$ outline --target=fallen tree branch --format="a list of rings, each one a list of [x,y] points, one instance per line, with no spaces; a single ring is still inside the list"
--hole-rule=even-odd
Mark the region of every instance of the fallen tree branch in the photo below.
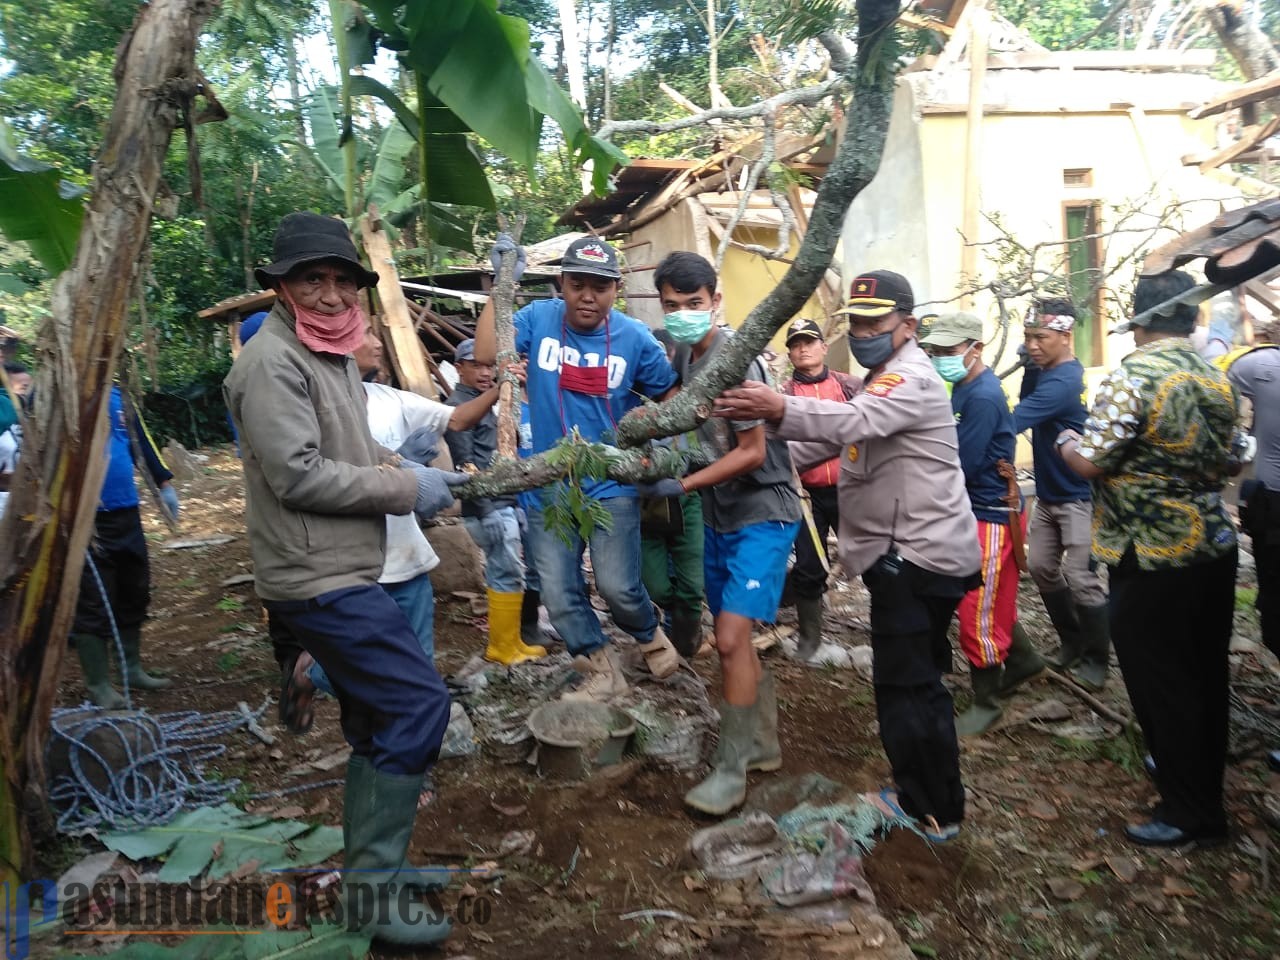
[[[1060,673],[1050,668],[1045,668],[1045,675],[1056,683],[1071,691],[1097,713],[1126,728],[1133,722],[1133,718],[1111,707]]]
[[[898,6],[885,0],[859,0],[859,47],[851,69],[841,40],[831,33],[820,38],[831,53],[833,65],[842,64],[853,79],[853,100],[846,132],[819,188],[806,234],[794,261],[775,288],[751,312],[737,332],[716,357],[675,396],[661,404],[634,409],[619,423],[617,433],[620,446],[635,447],[651,439],[690,431],[710,416],[713,399],[726,389],[740,383],[747,368],[775,334],[807,302],[830,266],[850,203],[877,173],[888,129],[894,77],[889,39]]]
[[[605,461],[607,477],[620,483],[631,484],[682,475],[707,465],[710,461],[702,450],[681,450],[656,446],[623,450],[608,445],[567,438],[550,450],[526,459],[495,457],[488,469],[453,489],[454,496],[464,500],[502,496],[542,487],[567,478],[579,458],[592,456]]]

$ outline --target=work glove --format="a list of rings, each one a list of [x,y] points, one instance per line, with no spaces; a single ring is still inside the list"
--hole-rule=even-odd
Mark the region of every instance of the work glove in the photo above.
[[[178,495],[176,491],[171,484],[160,487],[158,492],[160,498],[173,520],[177,521],[180,511],[180,503]]]
[[[445,471],[421,465],[410,460],[403,460],[401,467],[415,471],[418,488],[418,492],[413,511],[420,520],[426,520],[450,506],[455,498],[450,488],[466,483],[470,478],[468,474]]]
[[[438,455],[439,433],[431,428],[427,427],[421,427],[410,433],[404,440],[396,452],[399,456],[422,465],[427,465],[434,461]]]
[[[684,495],[685,491],[679,480],[672,478],[665,478],[652,482],[642,482],[635,485],[639,496],[653,498],[679,497]]]
[[[514,279],[519,281],[525,271],[527,264],[527,258],[524,248],[516,243],[509,233],[499,233],[490,253],[490,259],[496,277],[499,271],[503,255],[514,250],[516,254],[516,260],[514,270]]]

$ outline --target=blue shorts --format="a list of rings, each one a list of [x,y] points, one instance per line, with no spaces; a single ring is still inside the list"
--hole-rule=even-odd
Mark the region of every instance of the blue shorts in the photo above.
[[[710,526],[705,526],[704,549],[705,584],[707,604],[714,617],[723,611],[770,623],[774,623],[787,571],[787,564],[800,522],[764,521],[726,533],[717,532]]]

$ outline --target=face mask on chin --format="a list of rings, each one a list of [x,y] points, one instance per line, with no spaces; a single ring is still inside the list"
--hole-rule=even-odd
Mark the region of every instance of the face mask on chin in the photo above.
[[[300,306],[287,290],[282,288],[279,294],[295,316],[295,331],[300,343],[314,352],[341,355],[350,354],[363,343],[366,320],[358,302],[337,315],[330,315]]]
[[[712,311],[677,310],[664,315],[664,326],[674,340],[680,343],[692,345],[701,341],[712,327]]]

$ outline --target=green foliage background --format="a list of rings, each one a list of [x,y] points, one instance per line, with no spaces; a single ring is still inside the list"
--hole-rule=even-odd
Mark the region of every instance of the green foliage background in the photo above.
[[[306,107],[323,78],[303,52],[325,48],[307,39],[329,35],[328,4],[310,0],[223,0],[199,46],[198,61],[231,117],[197,127],[204,203],[196,203],[184,142],[176,139],[165,172],[177,211],[154,222],[150,260],[142,269],[146,308],[133,325],[125,369],[160,434],[199,444],[227,438],[218,383],[231,362],[224,329],[196,318],[196,311],[254,287],[250,269],[268,257],[275,224],[290,209],[340,212],[330,180],[314,161]],[[113,103],[115,51],[139,7],[123,0],[0,0],[0,113],[22,155],[52,165],[64,180],[86,187]],[[706,0],[578,0],[579,28],[586,40],[587,118],[593,131],[612,119],[669,119],[685,114],[658,86],[663,81],[696,104],[710,105]],[[853,32],[852,3],[845,0],[716,0],[720,86],[733,103],[746,104],[809,80],[824,64],[803,20]],[[548,125],[532,173],[477,142],[499,209],[528,216],[524,237],[530,243],[558,233],[555,220],[583,194],[578,172],[553,125]],[[1129,11],[1100,29],[1113,5],[1108,0],[998,0],[997,10],[1050,49],[1114,47],[1124,30],[1130,44],[1136,28]],[[0,320],[31,341],[47,309],[50,278],[23,245],[0,241]],[[501,0],[500,12],[529,20],[533,48],[556,81],[567,84],[556,6],[551,0]],[[621,142],[630,155],[707,157],[731,128],[706,127],[660,136],[640,136]],[[390,118],[371,98],[356,97],[354,131],[367,176]],[[411,223],[402,238],[404,271],[423,274],[467,257],[424,242]],[[494,213],[464,208],[462,223],[478,240],[477,250],[498,230]],[[1280,29],[1280,4],[1269,4],[1261,18],[1273,38]],[[395,74],[388,83],[407,102],[415,99],[412,80]],[[811,130],[820,130],[829,116],[815,109],[801,121]],[[414,183],[416,156],[410,155],[399,188]]]

